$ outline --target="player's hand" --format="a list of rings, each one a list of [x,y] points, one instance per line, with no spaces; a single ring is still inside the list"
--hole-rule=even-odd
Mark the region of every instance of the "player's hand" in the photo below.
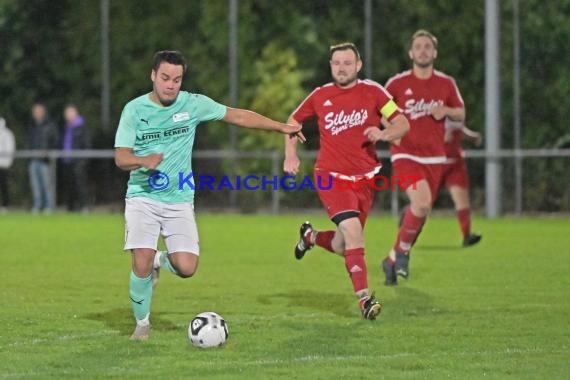
[[[286,173],[290,174],[295,175],[299,173],[300,161],[297,155],[296,154],[294,155],[290,155],[285,157],[283,168]]]
[[[443,106],[437,106],[433,108],[432,108],[430,113],[432,117],[436,120],[440,120],[447,116],[447,107]]]
[[[389,134],[388,129],[381,130],[377,127],[376,126],[372,126],[365,129],[364,133],[363,133],[370,142],[375,143],[380,140],[385,141],[389,141]]]
[[[307,140],[301,131],[302,127],[301,125],[296,126],[296,125],[287,124],[283,124],[284,126],[280,131],[285,134],[287,134],[292,138],[296,138],[302,143],[303,143]]]
[[[483,138],[481,133],[477,132],[475,132],[474,140],[474,144],[476,147],[480,147],[481,146],[483,142]]]
[[[142,161],[142,162],[141,166],[147,169],[155,170],[161,162],[163,160],[163,156],[165,156],[161,153],[155,153],[157,154],[153,154],[146,156],[141,157]]]

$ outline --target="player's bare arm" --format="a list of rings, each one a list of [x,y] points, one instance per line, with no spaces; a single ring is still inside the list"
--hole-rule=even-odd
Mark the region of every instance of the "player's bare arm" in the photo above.
[[[142,167],[153,170],[157,168],[163,158],[163,153],[156,154],[152,154],[147,156],[136,156],[131,148],[115,148],[115,160],[116,166],[123,170],[128,171],[138,169]]]
[[[465,118],[465,107],[454,107],[442,106],[438,106],[431,109],[431,116],[436,120],[440,120],[446,117],[454,121],[463,121]]]
[[[306,141],[301,131],[301,126],[297,125],[291,125],[278,122],[252,111],[241,109],[228,107],[226,114],[223,120],[228,123],[247,128],[268,130],[281,132],[282,133],[295,136],[302,141]]]
[[[393,120],[389,121],[383,117],[381,120],[382,125],[385,129],[380,129],[377,127],[369,127],[364,132],[369,141],[375,143],[380,140],[399,145],[401,138],[409,131],[410,127],[408,119],[403,115],[397,115]]]
[[[471,142],[477,147],[481,146],[482,144],[482,134],[478,132],[472,130],[465,126],[462,128],[462,132],[465,138]]]
[[[300,161],[298,157],[296,149],[297,143],[297,137],[289,135],[290,136],[285,136],[285,153],[284,166],[283,168],[286,173],[294,175],[298,174],[300,165]],[[291,115],[287,121],[287,124],[296,126],[301,127],[301,124],[296,121]]]

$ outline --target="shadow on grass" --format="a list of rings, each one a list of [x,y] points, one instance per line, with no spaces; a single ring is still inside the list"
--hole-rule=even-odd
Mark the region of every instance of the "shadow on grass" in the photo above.
[[[293,307],[303,307],[315,311],[320,311],[330,313],[344,317],[354,317],[354,311],[352,308],[356,307],[356,300],[352,298],[350,294],[325,293],[312,290],[293,290],[286,293],[281,293],[261,295],[256,298],[259,303],[267,305],[275,303],[283,303],[285,309]],[[433,306],[433,298],[427,293],[417,289],[402,284],[393,288],[397,297],[386,303],[382,299],[382,291],[376,296],[387,310],[391,309],[393,313],[398,313],[406,317],[412,317],[426,315],[440,314],[446,311],[438,309]]]
[[[102,322],[109,328],[113,330],[117,330],[126,335],[132,333],[135,324],[131,308],[124,307],[126,308],[118,308],[100,312],[87,314],[83,315],[81,318]],[[161,317],[161,312],[152,312],[152,326],[162,330],[175,330],[179,329],[175,324],[168,320]]]
[[[258,296],[257,301],[262,304],[268,305],[274,302],[285,303],[284,307],[305,307],[313,310],[317,310],[335,314],[341,316],[351,316],[350,306],[356,306],[356,300],[351,298],[350,294],[346,294],[328,293],[311,290],[294,290],[285,293],[267,294]]]
[[[431,316],[451,313],[451,310],[443,309],[435,305],[434,302],[433,297],[427,293],[417,289],[409,287],[404,284],[401,284],[394,288],[397,297],[385,305],[386,311],[391,308],[391,312],[395,314],[399,314],[404,318],[409,318]]]

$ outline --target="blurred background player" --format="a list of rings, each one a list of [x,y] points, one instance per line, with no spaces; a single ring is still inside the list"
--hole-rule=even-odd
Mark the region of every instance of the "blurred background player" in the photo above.
[[[55,206],[55,196],[52,185],[53,178],[50,177],[50,170],[48,158],[31,158],[29,166],[29,175],[33,198],[32,214],[42,211],[47,214],[53,213]],[[59,149],[59,135],[56,123],[49,116],[45,104],[41,102],[35,102],[31,108],[32,119],[28,126],[28,148],[31,150],[52,150]]]
[[[15,138],[13,133],[7,126],[4,118],[0,117],[0,192],[2,196],[2,202],[0,206],[0,213],[6,213],[10,205],[9,180],[9,172],[13,162],[13,158],[15,150]]]
[[[386,285],[397,285],[397,275],[407,278],[409,274],[409,265],[410,249],[417,238],[435,200],[440,183],[444,164],[446,160],[444,142],[444,119],[448,118],[455,121],[463,121],[465,117],[465,110],[462,98],[453,78],[433,69],[433,63],[437,56],[437,38],[425,30],[419,30],[412,35],[408,54],[413,63],[413,68],[396,75],[387,81],[386,87],[409,120],[411,128],[399,145],[392,144],[390,150],[394,175],[407,177],[420,175],[424,178],[414,183],[404,181],[405,192],[411,203],[405,210],[395,243],[387,256],[382,263]]]
[[[131,340],[147,340],[150,332],[149,320],[153,286],[157,282],[160,267],[164,267],[170,272],[182,278],[190,277],[197,271],[199,252],[198,234],[194,213],[194,192],[193,187],[180,181],[179,172],[187,176],[193,172],[191,158],[196,129],[199,123],[211,120],[223,120],[228,123],[248,128],[270,130],[288,134],[297,134],[304,141],[299,127],[284,124],[247,110],[237,109],[224,106],[203,95],[194,94],[180,90],[187,64],[185,59],[179,51],[160,51],[155,54],[151,74],[153,90],[127,103],[122,113],[115,139],[115,159],[117,167],[131,172],[127,188],[125,213],[126,229],[124,249],[132,251],[132,267],[129,291],[136,324]],[[170,186],[161,188],[163,177],[153,177],[158,171],[170,177]],[[158,237],[162,234],[168,252],[157,251]]]
[[[70,211],[76,211],[87,212],[86,204],[87,200],[87,159],[83,158],[76,158],[66,157],[62,159],[62,167],[67,198],[67,209]],[[62,149],[66,152],[70,152],[76,150],[89,149],[91,145],[89,132],[86,126],[83,116],[79,114],[78,108],[72,104],[68,104],[64,110],[64,118],[65,122]]]
[[[449,192],[453,201],[457,217],[463,238],[463,247],[468,247],[478,243],[481,239],[483,235],[471,233],[471,213],[469,191],[469,177],[466,163],[464,157],[464,153],[461,146],[463,140],[467,140],[473,143],[477,147],[481,146],[482,142],[482,135],[466,127],[463,122],[455,122],[446,118],[445,123],[445,144],[446,160],[443,171],[441,186],[445,186]]]
[[[330,252],[343,256],[363,317],[374,320],[382,308],[368,288],[367,271],[364,255],[364,243],[363,230],[374,196],[374,189],[370,183],[360,180],[373,178],[381,166],[376,155],[375,143],[380,140],[390,142],[401,138],[409,129],[409,123],[388,92],[377,83],[367,80],[359,80],[357,76],[363,64],[356,46],[349,42],[330,47],[330,65],[333,82],[317,88],[304,100],[288,119],[288,123],[298,126],[316,117],[318,122],[320,139],[320,150],[314,168],[314,178],[319,197],[332,222],[337,226],[336,230],[316,231],[309,222],[302,223],[300,230],[300,238],[295,248],[295,257],[300,260],[315,244]],[[296,152],[296,139],[285,138],[284,172],[298,174],[300,162]],[[392,122],[385,130],[379,129],[381,116]],[[338,188],[339,177],[353,185]]]

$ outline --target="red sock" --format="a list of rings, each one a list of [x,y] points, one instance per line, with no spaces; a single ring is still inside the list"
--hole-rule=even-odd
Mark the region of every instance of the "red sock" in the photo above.
[[[318,231],[315,240],[315,244],[320,247],[324,248],[326,250],[334,253],[334,251],[332,247],[332,240],[335,234],[335,231]]]
[[[417,217],[412,213],[411,208],[407,208],[404,215],[403,221],[401,226],[395,243],[393,247],[394,250],[403,253],[407,254],[410,250],[413,244],[416,240],[427,217]]]
[[[464,238],[465,238],[470,235],[470,210],[471,209],[467,208],[465,209],[457,210],[457,216],[460,226],[460,228]]]
[[[364,289],[368,289],[367,276],[367,269],[366,264],[364,258],[364,248],[356,248],[352,249],[348,249],[344,251],[345,265],[351,279],[355,293],[357,293]]]

